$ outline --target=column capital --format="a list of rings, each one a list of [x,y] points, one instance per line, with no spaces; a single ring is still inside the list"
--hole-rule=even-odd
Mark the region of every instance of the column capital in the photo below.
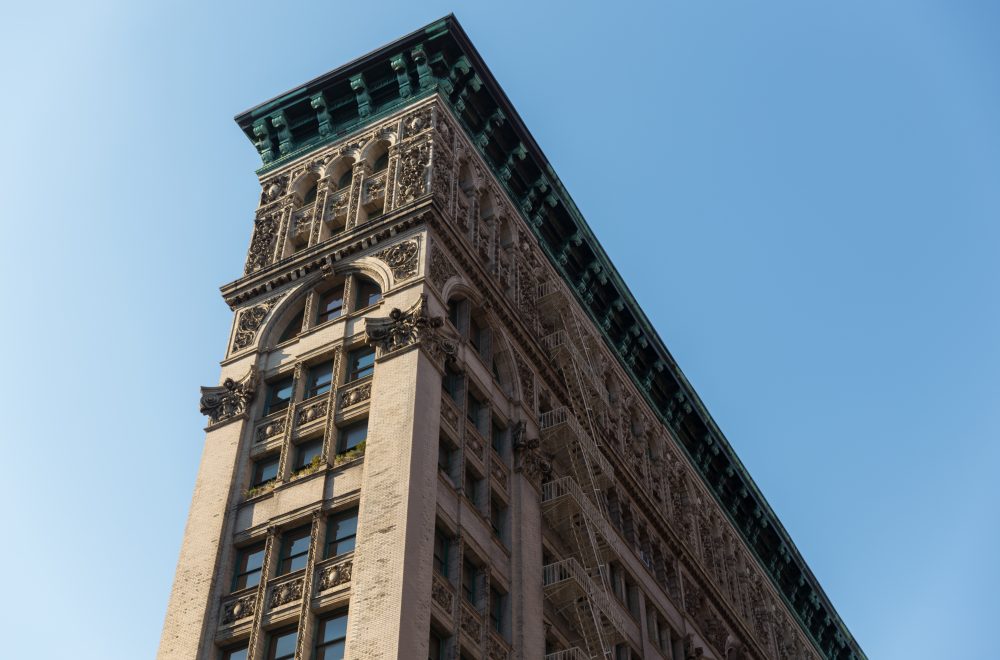
[[[368,343],[376,347],[378,359],[417,347],[423,348],[436,364],[440,365],[444,361],[454,358],[457,350],[457,342],[444,327],[444,320],[439,316],[433,316],[429,313],[426,294],[421,294],[420,299],[405,311],[397,308],[392,309],[388,317],[367,319],[365,329]]]

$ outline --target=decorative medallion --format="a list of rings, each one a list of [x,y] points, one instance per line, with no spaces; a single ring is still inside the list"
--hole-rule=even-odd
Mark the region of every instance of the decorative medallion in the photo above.
[[[373,255],[387,264],[392,270],[393,275],[396,280],[404,280],[416,274],[419,250],[417,240],[407,240],[377,252]]]

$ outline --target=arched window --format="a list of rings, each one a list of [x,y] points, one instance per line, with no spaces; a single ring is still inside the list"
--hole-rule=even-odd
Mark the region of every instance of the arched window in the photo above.
[[[377,173],[387,169],[389,156],[386,149],[381,155],[376,158],[372,167],[373,172]]]
[[[281,334],[278,340],[279,344],[298,336],[302,330],[304,318],[304,309],[297,312],[288,322]]]
[[[336,185],[338,190],[341,190],[347,188],[351,185],[353,174],[352,168],[348,168],[338,179]]]
[[[303,206],[311,204],[316,201],[317,191],[317,184],[314,182],[306,191],[303,197]]]
[[[340,317],[344,311],[344,284],[340,283],[328,289],[320,294],[317,315],[316,323],[320,324]]]
[[[355,305],[356,310],[364,309],[377,303],[381,300],[382,294],[380,286],[373,281],[367,278],[358,276],[355,281],[356,286]]]

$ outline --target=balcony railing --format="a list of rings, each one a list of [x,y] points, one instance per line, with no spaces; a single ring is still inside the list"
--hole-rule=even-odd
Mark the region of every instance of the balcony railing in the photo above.
[[[591,657],[584,651],[576,647],[571,648],[544,655],[544,660],[591,660]]]
[[[605,590],[594,583],[583,567],[575,559],[569,558],[547,565],[543,567],[543,583],[547,593],[556,594],[563,587],[573,587],[570,595],[574,598],[578,595],[584,595],[598,611],[607,620],[618,636],[624,636],[624,628],[622,615]]]
[[[579,444],[581,451],[587,455],[587,460],[599,472],[593,476],[601,476],[612,477],[613,473],[610,463],[603,455],[592,438],[581,426],[574,415],[567,407],[563,406],[541,414],[539,418],[539,428],[544,440],[547,435],[557,437],[563,432]]]
[[[556,506],[563,499],[570,501],[577,507],[594,527],[612,552],[620,557],[624,556],[625,546],[607,518],[591,498],[587,497],[578,483],[572,477],[566,476],[543,484],[542,491],[542,500],[543,508]]]

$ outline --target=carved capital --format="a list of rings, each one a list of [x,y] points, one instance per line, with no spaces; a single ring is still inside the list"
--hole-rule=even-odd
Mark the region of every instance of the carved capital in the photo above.
[[[254,395],[256,388],[257,375],[255,370],[252,366],[245,377],[238,381],[228,377],[220,387],[201,387],[200,412],[210,417],[210,425],[217,424],[242,414],[246,411]]]
[[[443,318],[429,315],[426,294],[422,294],[420,299],[406,311],[394,308],[388,317],[366,320],[367,341],[376,347],[379,358],[404,350],[416,344],[424,348],[434,360],[439,361],[453,357],[457,349],[457,343],[446,335],[442,328]]]

